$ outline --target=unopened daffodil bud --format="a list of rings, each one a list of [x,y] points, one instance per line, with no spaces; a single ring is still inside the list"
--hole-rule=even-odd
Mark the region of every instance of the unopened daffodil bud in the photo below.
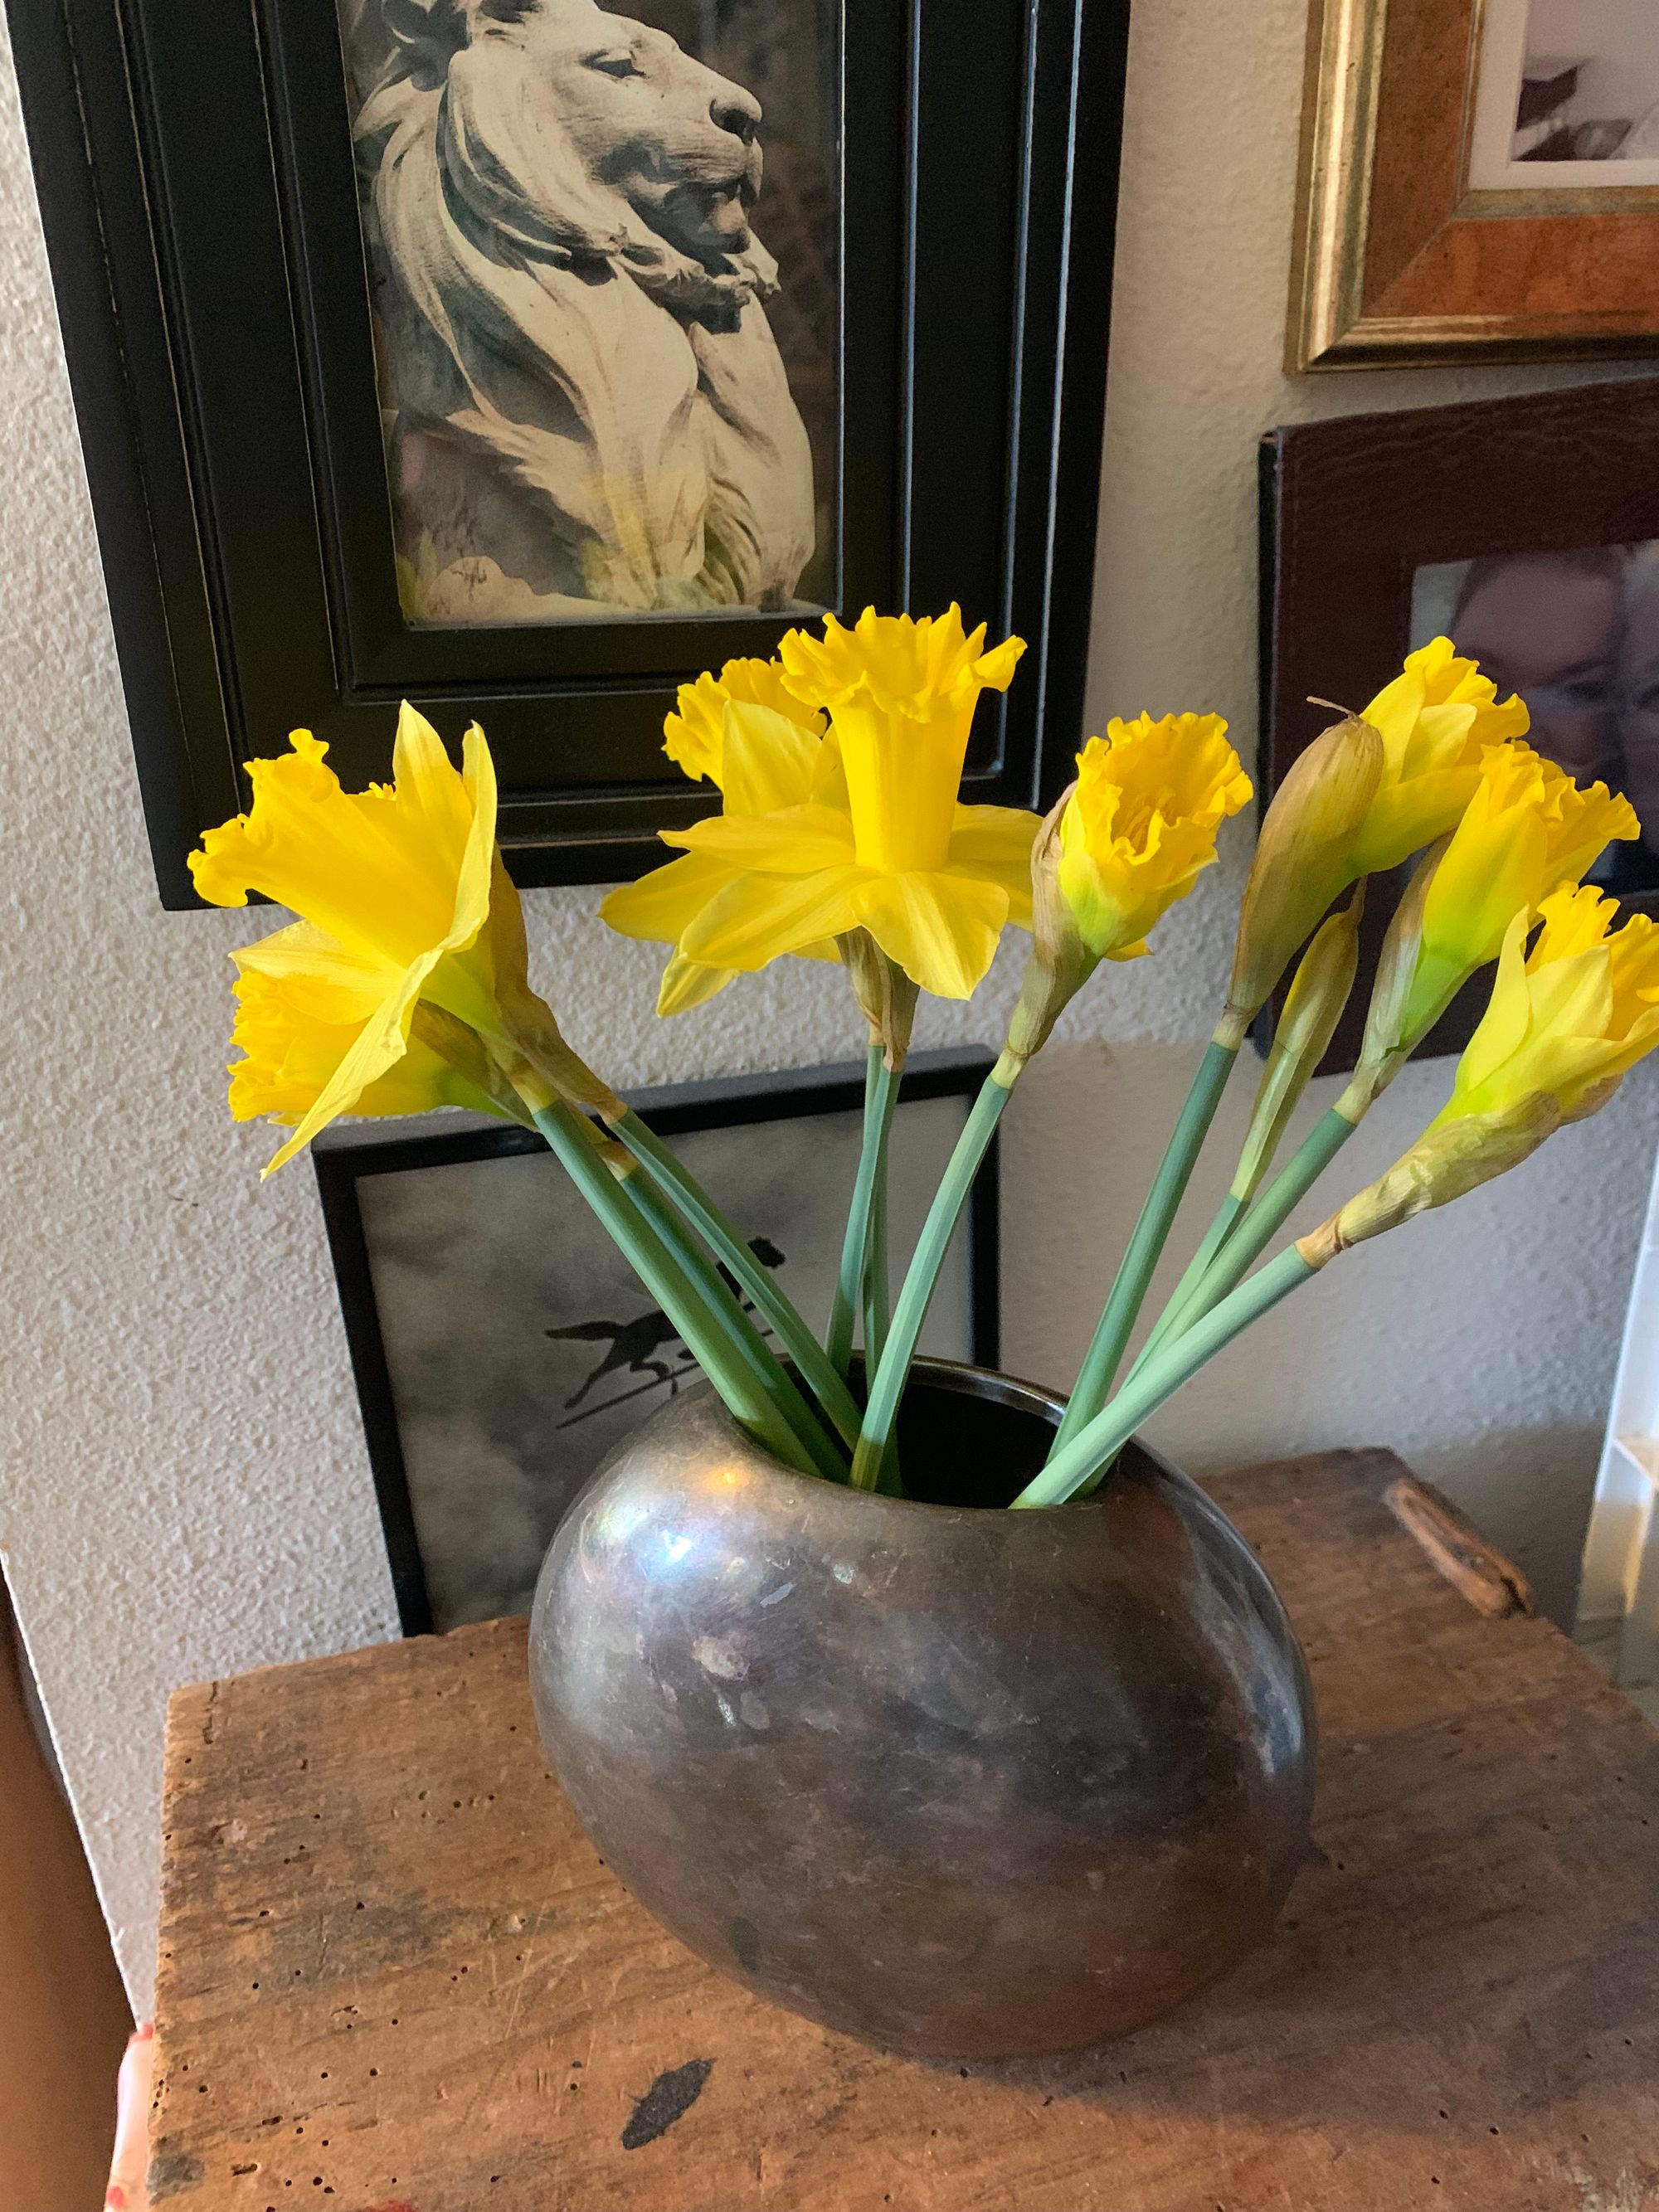
[[[1374,976],[1363,1042],[1354,1073],[1335,1109],[1355,1124],[1394,1079],[1437,1014],[1431,1012],[1427,1023],[1411,1034],[1407,1028],[1407,1009],[1412,998],[1421,953],[1424,910],[1429,887],[1450,840],[1443,836],[1423,856],[1398,902],[1385,934]]]
[[[1045,819],[1032,850],[1032,957],[1009,1036],[1008,1054],[1022,1066],[1047,1038],[1061,1010],[1102,960],[1127,961],[1146,954],[1150,931],[1215,860],[1218,827],[1249,802],[1252,789],[1218,715],[1141,716],[1128,723],[1114,718],[1104,738],[1091,736],[1078,757],[1078,778]]]
[[[1358,966],[1359,927],[1365,890],[1362,883],[1347,906],[1322,923],[1299,963],[1280,1014],[1231,1190],[1232,1197],[1248,1204],[1260,1186],[1297,1106],[1328,1048],[1350,996]]]
[[[1236,1044],[1336,896],[1362,872],[1355,866],[1355,846],[1382,777],[1383,743],[1378,732],[1362,719],[1350,716],[1333,726],[1297,757],[1266,811],[1243,901],[1227,1008],[1217,1039]]]
[[[1363,719],[1377,730],[1383,744],[1383,773],[1352,856],[1355,875],[1387,871],[1447,832],[1458,820],[1473,793],[1487,747],[1527,733],[1528,712],[1517,696],[1502,702],[1475,661],[1458,657],[1451,641],[1442,635],[1407,657],[1401,673],[1363,709]]]

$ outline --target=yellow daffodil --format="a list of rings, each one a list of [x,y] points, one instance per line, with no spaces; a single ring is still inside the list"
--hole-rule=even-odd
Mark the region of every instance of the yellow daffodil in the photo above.
[[[1630,1067],[1659,1044],[1659,925],[1639,915],[1610,934],[1619,904],[1587,885],[1559,890],[1542,902],[1542,926],[1528,952],[1529,914],[1517,911],[1508,927],[1488,1009],[1461,1060],[1449,1103],[1404,1157],[1297,1246],[1311,1266],[1322,1266],[1336,1253],[1467,1193],[1522,1162],[1561,1124],[1586,1118],[1607,1103]]]
[[[283,1054],[283,1113],[298,1115],[297,1127],[265,1171],[279,1167],[337,1115],[349,1112],[405,1058],[417,1005],[424,1000],[507,1051],[527,1052],[578,1098],[598,1103],[612,1096],[564,1047],[550,1013],[527,988],[522,915],[495,848],[496,781],[487,744],[476,725],[465,733],[463,769],[456,770],[432,726],[406,704],[400,714],[393,755],[394,784],[347,794],[325,762],[326,747],[306,730],[293,732],[289,754],[250,763],[254,797],[251,811],[209,832],[190,861],[198,891],[214,904],[243,907],[252,890],[295,911],[306,927],[279,931],[238,956],[245,976],[244,1018],[269,1040],[253,1057],[266,1066],[274,994],[280,990],[306,1042],[304,1055]],[[326,1073],[318,1050],[329,1024],[341,1049]],[[296,1094],[301,1064],[320,1079],[302,1109]],[[244,1077],[242,1096],[257,1095],[261,1077]]]
[[[823,743],[822,720],[787,692],[788,714],[757,701],[724,696],[723,686],[734,670],[744,671],[739,687],[756,693],[768,687],[752,672],[769,669],[781,691],[781,671],[770,663],[727,663],[720,681],[706,676],[680,691],[681,713],[664,725],[670,732],[677,720],[697,735],[695,757],[688,738],[665,746],[683,766],[693,756],[702,765],[687,772],[707,777],[720,788],[726,817],[757,817],[816,802],[846,804],[836,750]],[[664,1017],[689,1010],[711,999],[740,972],[735,966],[690,958],[678,947],[684,933],[720,893],[742,877],[742,866],[709,854],[695,851],[609,893],[600,906],[601,917],[621,935],[675,945],[661,981],[656,1012]],[[832,961],[838,957],[833,941],[820,939],[793,948],[798,957]],[[708,720],[718,702],[720,715],[718,739],[710,737]],[[688,710],[688,694],[697,692],[694,709]]]
[[[1414,978],[1405,1005],[1401,1043],[1416,1043],[1470,975],[1498,957],[1514,917],[1523,914],[1529,922],[1552,893],[1581,876],[1610,841],[1635,839],[1641,830],[1631,802],[1599,783],[1584,788],[1520,740],[1487,748],[1473,793],[1425,887]]]
[[[790,690],[781,662],[737,658],[725,663],[717,677],[707,672],[678,689],[676,708],[664,721],[665,752],[692,780],[708,779],[722,787],[726,706],[732,702],[762,707],[805,728],[812,737],[823,737],[825,716],[804,702]]]
[[[1477,662],[1458,657],[1450,640],[1442,636],[1407,657],[1401,672],[1364,708],[1361,719],[1377,731],[1383,744],[1383,766],[1379,785],[1352,857],[1353,877],[1390,869],[1454,827],[1473,794],[1487,748],[1505,739],[1525,735],[1530,724],[1527,708],[1517,696],[1499,702],[1494,684],[1480,673]]]
[[[1097,957],[1127,961],[1147,952],[1146,935],[1168,908],[1190,891],[1202,870],[1214,862],[1218,825],[1246,805],[1253,792],[1219,715],[1170,715],[1156,721],[1144,714],[1131,723],[1112,720],[1106,738],[1091,737],[1078,759],[1078,779],[1060,823],[1059,887],[1085,945]]]
[[[1218,716],[1170,715],[1156,721],[1144,714],[1131,724],[1114,719],[1105,738],[1091,737],[1078,757],[1078,777],[1042,824],[1031,855],[1033,948],[1008,1036],[1005,1070],[1017,1073],[1045,1042],[1060,1014],[1103,959],[1127,960],[1146,954],[1150,930],[1213,860],[1219,823],[1246,804],[1252,791]]]
[[[862,927],[914,982],[942,996],[968,997],[988,969],[1003,927],[1030,920],[1030,853],[1037,818],[1020,809],[960,806],[957,798],[975,705],[983,688],[1006,689],[1023,647],[1014,638],[986,653],[983,628],[966,636],[956,608],[941,618],[878,617],[869,610],[850,631],[829,617],[823,641],[790,632],[779,648],[790,690],[803,708],[830,714],[830,735],[818,744],[806,729],[782,740],[776,713],[733,702],[723,710],[725,813],[663,839],[704,866],[696,872],[678,862],[605,902],[605,919],[630,935],[671,935],[682,962],[747,972]],[[755,739],[763,726],[769,775],[785,744],[810,763],[804,794],[781,803],[781,785],[770,784],[769,806],[740,805],[733,786],[736,732]]]
[[[335,943],[301,921],[236,954],[238,1010],[231,1042],[244,1056],[231,1065],[229,1104],[236,1120],[269,1117],[291,1127],[304,1121],[380,1006],[384,987],[379,969],[363,963],[354,981],[351,962]],[[345,1110],[357,1115],[393,1117],[452,1105],[527,1120],[512,1108],[476,1033],[431,1006],[416,1004],[404,1054],[362,1091]]]
[[[1542,902],[1542,924],[1529,953],[1526,946],[1529,917],[1517,913],[1506,933],[1491,1004],[1459,1064],[1451,1098],[1434,1126],[1503,1109],[1525,1096],[1543,1091],[1555,1099],[1565,1121],[1578,1119],[1601,1105],[1630,1066],[1659,1042],[1659,924],[1638,914],[1613,932],[1619,905],[1589,885],[1560,890]]]

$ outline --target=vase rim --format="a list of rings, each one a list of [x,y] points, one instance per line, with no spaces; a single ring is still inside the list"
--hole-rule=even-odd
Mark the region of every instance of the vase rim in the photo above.
[[[911,1378],[960,1395],[992,1400],[1013,1411],[1029,1413],[1057,1426],[1067,1403],[1064,1394],[1005,1371],[966,1362],[918,1354],[912,1363]],[[809,1486],[814,1493],[826,1490],[858,1500],[860,1506],[879,1507],[892,1512],[969,1516],[975,1520],[1013,1510],[1012,1506],[971,1505],[908,1497],[896,1498],[874,1491],[860,1492],[790,1468],[744,1432],[706,1380],[696,1387],[714,1416],[725,1423],[779,1480]],[[1137,1433],[1124,1446],[1163,1478],[1183,1486],[1189,1480],[1164,1455]],[[1041,1516],[1085,1509],[1103,1510],[1106,1500],[1099,1492],[1086,1498],[1019,1510],[1021,1517],[1035,1523]],[[853,1353],[855,1368],[862,1365],[862,1353]]]

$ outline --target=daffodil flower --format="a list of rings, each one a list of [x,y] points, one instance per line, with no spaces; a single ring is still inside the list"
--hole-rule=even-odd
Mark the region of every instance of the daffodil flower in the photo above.
[[[983,627],[965,636],[957,608],[940,618],[880,617],[869,610],[849,631],[828,617],[823,641],[790,632],[779,648],[790,690],[806,708],[828,711],[831,725],[806,798],[764,811],[739,811],[728,791],[723,816],[663,836],[693,858],[726,869],[724,882],[708,871],[713,894],[678,934],[678,954],[694,963],[745,971],[861,927],[918,986],[945,997],[967,998],[986,973],[1006,923],[1030,921],[1030,851],[1038,821],[1022,809],[960,805],[957,798],[975,705],[982,689],[1006,689],[1024,646],[1014,638],[986,653]],[[726,709],[727,760],[737,708]],[[636,921],[640,908],[621,901],[622,914]],[[647,878],[640,901],[653,896]]]
[[[374,1018],[385,993],[382,974],[371,963],[355,964],[335,941],[301,921],[233,955],[239,971],[232,1045],[243,1055],[230,1066],[229,1105],[239,1121],[266,1117],[291,1127],[302,1122],[347,1057],[365,1024]],[[416,1002],[404,1054],[361,1091],[345,1112],[389,1118],[451,1105],[530,1122],[496,1076],[477,1034],[434,1006]]]
[[[1353,850],[1351,878],[1392,868],[1454,827],[1474,793],[1488,747],[1527,734],[1528,711],[1517,696],[1499,702],[1494,685],[1471,659],[1458,657],[1452,641],[1443,635],[1407,657],[1401,672],[1370,702],[1359,718],[1378,732],[1383,745],[1382,775]]]
[[[678,690],[676,709],[664,720],[665,752],[694,781],[707,778],[724,790],[725,708],[732,703],[761,707],[802,727],[813,738],[822,738],[827,721],[823,713],[805,704],[791,690],[781,662],[736,658],[725,663],[717,676],[706,672]]]
[[[1144,713],[1132,723],[1113,719],[1105,738],[1091,737],[1079,757],[1077,781],[1060,823],[1059,885],[1084,942],[1095,957],[1125,962],[1145,955],[1149,932],[1169,908],[1190,892],[1201,872],[1215,861],[1218,826],[1248,803],[1253,791],[1219,715],[1170,715],[1155,721]]]
[[[835,752],[821,738],[822,720],[788,694],[793,713],[734,696],[720,699],[718,740],[713,737],[709,720],[726,677],[735,670],[768,669],[770,663],[728,663],[719,684],[708,676],[680,690],[681,726],[697,733],[695,756],[689,738],[681,738],[680,764],[693,757],[700,764],[687,772],[707,777],[720,789],[726,817],[756,817],[846,796]],[[685,933],[710,904],[744,873],[740,865],[714,854],[695,851],[607,894],[599,915],[618,934],[675,946],[660,983],[657,1012],[665,1017],[704,1004],[736,977],[738,967],[689,957],[680,947]],[[793,947],[797,957],[833,962],[839,957],[833,941],[824,939]],[[751,673],[742,678],[739,688],[756,692],[765,688]]]
[[[1583,1118],[1602,1104],[1630,1067],[1659,1042],[1659,925],[1645,915],[1633,915],[1613,932],[1619,903],[1588,885],[1558,891],[1542,902],[1542,926],[1528,951],[1528,916],[1517,913],[1506,933],[1489,1008],[1459,1062],[1451,1098],[1431,1127],[1505,1109],[1527,1096],[1543,1092],[1555,1100],[1565,1121]]]
[[[1009,1034],[1007,1068],[1021,1066],[1046,1041],[1059,1014],[1102,959],[1125,961],[1144,956],[1152,928],[1214,860],[1219,824],[1246,805],[1253,792],[1218,715],[1142,716],[1130,723],[1114,718],[1104,738],[1091,736],[1077,758],[1078,777],[1043,822],[1032,852],[1033,951]]]
[[[405,704],[394,744],[392,785],[348,794],[325,762],[326,746],[304,729],[293,732],[289,754],[249,763],[254,799],[249,812],[208,832],[190,862],[198,892],[215,904],[240,908],[255,890],[299,915],[305,927],[279,931],[238,956],[245,980],[242,1013],[252,1036],[270,1036],[276,994],[319,1079],[308,1105],[298,1099],[297,1059],[289,1060],[284,1110],[297,1115],[297,1127],[264,1171],[274,1172],[339,1114],[349,1113],[407,1056],[416,1006],[424,1000],[505,1050],[526,1053],[574,1097],[603,1103],[613,1096],[563,1045],[550,1013],[527,988],[522,913],[495,849],[496,781],[487,744],[476,724],[465,733],[463,769],[455,769],[432,725]],[[325,1026],[318,1009],[340,1012],[332,1067],[317,1057]],[[254,1095],[264,1077],[248,1075],[240,1096]]]
[[[1640,825],[1631,803],[1599,783],[1585,788],[1522,741],[1487,748],[1474,791],[1425,888],[1415,973],[1405,1005],[1400,1044],[1416,1043],[1468,977],[1498,957],[1515,916],[1534,917],[1551,894],[1582,876],[1610,841],[1638,838]]]

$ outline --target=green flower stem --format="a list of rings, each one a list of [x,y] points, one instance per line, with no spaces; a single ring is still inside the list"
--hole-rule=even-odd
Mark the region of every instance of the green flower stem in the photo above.
[[[751,1346],[718,1315],[715,1304],[668,1247],[640,1206],[611,1174],[581,1116],[559,1101],[547,1106],[532,1105],[536,1126],[611,1237],[685,1343],[736,1419],[778,1458],[805,1474],[818,1471],[760,1376],[764,1361],[771,1357],[732,1299],[730,1304]]]
[[[1187,1306],[1182,1328],[1188,1328],[1231,1293],[1354,1130],[1356,1123],[1333,1108],[1320,1118],[1284,1168],[1249,1207],[1210,1266]]]
[[[796,1441],[811,1462],[811,1471],[830,1481],[845,1482],[848,1472],[844,1459],[779,1358],[696,1241],[685,1220],[664,1194],[642,1171],[622,1178],[623,1190],[708,1303],[716,1325],[740,1361],[749,1369],[767,1399],[782,1415]]]
[[[888,1339],[869,1389],[862,1431],[853,1462],[852,1480],[854,1487],[878,1488],[907,1376],[958,1216],[1009,1097],[1019,1067],[1004,1056],[984,1083],[935,1193],[897,1300]]]
[[[889,1244],[888,1189],[888,1147],[884,1144],[878,1158],[872,1189],[865,1270],[863,1339],[866,1375],[873,1373],[879,1363],[890,1328],[891,1304]]]
[[[1208,1045],[1136,1224],[1049,1455],[1050,1464],[1099,1412],[1108,1396],[1155,1268],[1239,1051],[1238,1042],[1217,1036]]]
[[[872,1046],[866,1065],[865,1116],[860,1162],[850,1206],[825,1348],[833,1368],[844,1382],[850,1370],[854,1321],[862,1300],[872,1200],[879,1167],[885,1152],[899,1082],[899,1072],[889,1067],[882,1047]]]
[[[1229,1192],[1129,1372],[1131,1379],[1141,1370],[1157,1350],[1181,1328],[1207,1270],[1226,1243],[1246,1209],[1248,1200]]]
[[[1013,1501],[1015,1510],[1061,1504],[1093,1484],[1143,1422],[1212,1357],[1282,1298],[1319,1271],[1293,1245],[1236,1290],[1148,1362],[1106,1407],[1079,1430]]]
[[[770,1273],[672,1152],[631,1109],[610,1125],[657,1187],[696,1228],[775,1332],[781,1347],[850,1450],[856,1445],[860,1419],[859,1409],[845,1382],[836,1372],[811,1329]]]

